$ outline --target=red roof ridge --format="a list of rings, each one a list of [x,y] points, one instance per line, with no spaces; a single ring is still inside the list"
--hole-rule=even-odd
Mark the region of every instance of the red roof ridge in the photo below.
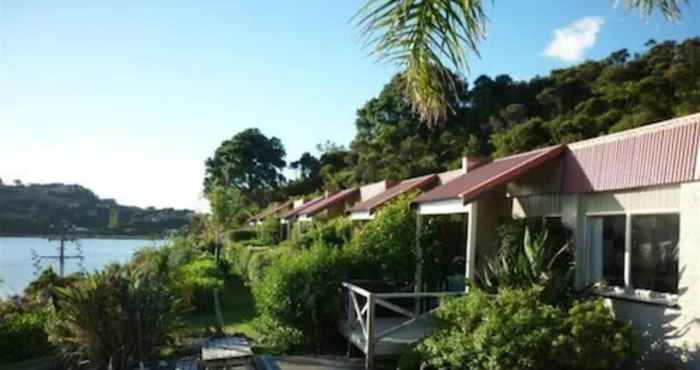
[[[368,211],[370,212],[376,208],[409,191],[433,181],[438,178],[438,174],[429,174],[403,180],[395,185],[386,189],[382,192],[364,201],[357,204],[348,210],[350,212],[355,212]]]
[[[479,192],[484,188],[497,184],[505,179],[507,180],[518,176],[523,173],[528,171],[542,162],[555,157],[564,152],[566,148],[566,143],[557,145],[503,158],[501,159],[514,159],[527,154],[531,155],[537,153],[539,154],[528,159],[516,166],[508,169],[499,174],[498,176],[492,177],[476,185],[470,189],[459,194],[460,197],[466,200],[468,196],[472,195]]]
[[[305,209],[325,199],[323,195],[316,198],[314,198],[296,208],[293,209],[286,213],[281,216],[283,218],[287,218],[296,215]]]
[[[700,112],[683,116],[661,121],[643,126],[598,137],[584,140],[568,144],[570,149],[578,149],[590,146],[629,138],[646,134],[657,131],[665,130],[692,124],[700,124]]]
[[[348,196],[353,194],[360,190],[356,187],[351,188],[339,191],[330,196],[326,197],[319,202],[313,205],[298,212],[299,215],[312,215],[322,211],[333,205],[337,202],[343,200]]]

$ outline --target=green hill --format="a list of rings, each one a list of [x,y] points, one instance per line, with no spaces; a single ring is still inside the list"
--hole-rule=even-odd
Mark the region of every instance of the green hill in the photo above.
[[[8,186],[0,184],[0,235],[45,235],[51,233],[51,226],[65,221],[76,226],[81,234],[94,235],[153,236],[161,235],[189,224],[195,212],[187,210],[163,209],[133,207],[119,205],[114,199],[101,199],[90,190],[81,185],[53,184],[37,184]]]

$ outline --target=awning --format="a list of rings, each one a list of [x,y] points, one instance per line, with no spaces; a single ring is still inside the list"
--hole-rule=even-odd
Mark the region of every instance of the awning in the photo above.
[[[474,169],[420,196],[415,203],[421,204],[443,202],[451,200],[459,200],[461,205],[468,203],[484,193],[512,181],[516,178],[546,163],[562,154],[567,146],[558,145],[495,160]]]

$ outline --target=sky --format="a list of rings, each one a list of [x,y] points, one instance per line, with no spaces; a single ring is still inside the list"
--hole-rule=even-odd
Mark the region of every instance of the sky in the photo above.
[[[266,135],[279,137],[285,146],[289,163],[326,140],[347,146],[355,135],[355,111],[378,92],[397,70],[395,66],[378,63],[368,53],[351,19],[364,0],[245,1],[241,0],[209,1],[70,1],[0,0],[0,178],[7,184],[18,178],[26,183],[78,183],[95,191],[102,198],[113,198],[125,205],[207,209],[201,196],[204,162],[222,141],[249,127],[258,127]],[[516,79],[526,79],[591,59],[600,59],[621,48],[643,52],[646,40],[682,39],[700,35],[700,2],[691,1],[680,23],[670,23],[657,14],[646,18],[628,11],[614,1],[544,0],[498,0],[485,2],[489,21],[486,40],[480,45],[480,57],[470,55],[470,70],[463,72],[470,82],[482,74],[509,74]]]

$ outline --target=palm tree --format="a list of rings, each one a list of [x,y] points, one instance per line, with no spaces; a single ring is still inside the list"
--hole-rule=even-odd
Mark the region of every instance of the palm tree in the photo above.
[[[453,75],[449,71],[449,67],[459,71],[468,69],[467,57],[468,51],[479,56],[478,45],[484,39],[487,20],[482,0],[368,0],[354,18],[359,28],[366,38],[366,43],[372,53],[380,60],[397,64],[403,70],[405,85],[405,94],[411,101],[423,120],[429,123],[435,123],[445,117],[454,107],[456,88]],[[680,20],[681,4],[687,4],[691,0],[622,0],[627,9],[636,9],[647,15],[658,8],[668,20]]]

